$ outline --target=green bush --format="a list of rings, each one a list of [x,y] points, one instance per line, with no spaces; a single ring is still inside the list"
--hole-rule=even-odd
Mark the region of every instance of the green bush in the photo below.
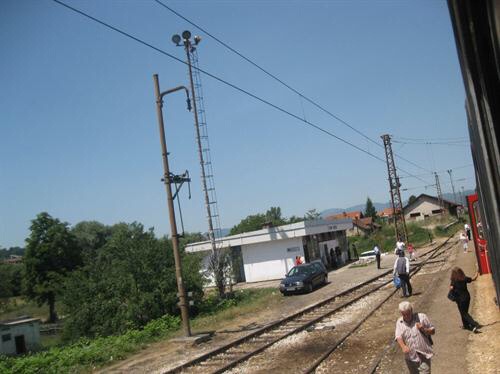
[[[16,358],[10,357],[0,357],[0,373],[71,373],[87,368],[92,368],[119,359],[124,358],[127,353],[135,351],[145,345],[176,330],[180,324],[180,318],[166,315],[149,323],[141,330],[130,330],[123,334],[118,336],[98,337],[92,340],[83,338],[68,346],[52,348],[46,351]]]

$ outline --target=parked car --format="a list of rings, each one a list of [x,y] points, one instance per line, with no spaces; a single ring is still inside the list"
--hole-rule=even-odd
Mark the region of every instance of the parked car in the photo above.
[[[375,259],[375,254],[373,250],[369,250],[369,251],[362,252],[359,256],[360,259]]]
[[[284,295],[294,292],[299,292],[303,291],[308,292],[312,292],[315,287],[326,284],[328,277],[328,273],[322,262],[318,260],[313,262],[299,265],[294,267],[286,274],[284,279],[280,282],[280,292]]]

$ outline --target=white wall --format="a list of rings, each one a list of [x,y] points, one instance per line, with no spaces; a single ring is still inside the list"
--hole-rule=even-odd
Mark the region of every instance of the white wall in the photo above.
[[[246,281],[253,282],[276,279],[281,279],[294,265],[295,256],[304,256],[302,242],[302,238],[292,238],[294,239],[278,240],[272,241],[265,243],[251,244],[242,246],[242,252]],[[296,248],[296,251],[288,251],[287,248]]]
[[[23,334],[26,346],[29,351],[34,351],[39,347],[40,343],[39,322],[34,320],[33,322],[24,324],[8,326],[3,325],[0,329],[0,354],[12,355],[16,354],[15,337]],[[10,340],[4,342],[1,336],[10,334]]]
[[[412,221],[410,220],[415,220],[419,221],[424,219],[425,215],[427,215],[430,217],[440,213],[432,213],[432,211],[440,209],[440,206],[432,200],[427,199],[426,197],[422,197],[419,202],[415,203],[411,210],[405,211],[405,220]],[[410,214],[420,212],[420,216],[416,217],[410,217]]]

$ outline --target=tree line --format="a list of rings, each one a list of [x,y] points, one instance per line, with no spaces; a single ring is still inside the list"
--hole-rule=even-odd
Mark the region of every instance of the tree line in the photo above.
[[[49,322],[57,321],[59,314],[65,317],[63,335],[66,340],[74,340],[83,336],[91,337],[118,334],[132,328],[141,328],[150,321],[168,314],[177,315],[177,291],[171,242],[169,238],[156,238],[152,229],[146,230],[141,223],[120,223],[110,226],[94,221],[81,222],[72,227],[43,211],[32,221],[22,264],[3,264],[0,268],[2,279],[1,286],[5,286],[3,275],[12,273],[10,283],[18,287],[16,292],[41,305],[49,305]],[[183,249],[187,243],[206,239],[200,234],[186,234],[181,240],[181,253],[185,286],[187,290],[193,292],[194,306],[191,313],[197,313],[196,307],[203,295],[203,275],[200,271],[201,263],[199,256],[186,254]],[[13,292],[0,288],[0,297],[14,296]],[[60,310],[56,311],[56,300]]]

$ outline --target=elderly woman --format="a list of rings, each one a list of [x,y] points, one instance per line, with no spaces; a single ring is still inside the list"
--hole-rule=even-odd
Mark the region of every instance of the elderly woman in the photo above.
[[[431,359],[433,355],[431,335],[435,334],[435,329],[428,318],[424,313],[414,313],[411,302],[405,301],[399,304],[399,310],[402,316],[396,321],[395,338],[405,355],[405,361],[411,374],[422,374],[431,373]]]

